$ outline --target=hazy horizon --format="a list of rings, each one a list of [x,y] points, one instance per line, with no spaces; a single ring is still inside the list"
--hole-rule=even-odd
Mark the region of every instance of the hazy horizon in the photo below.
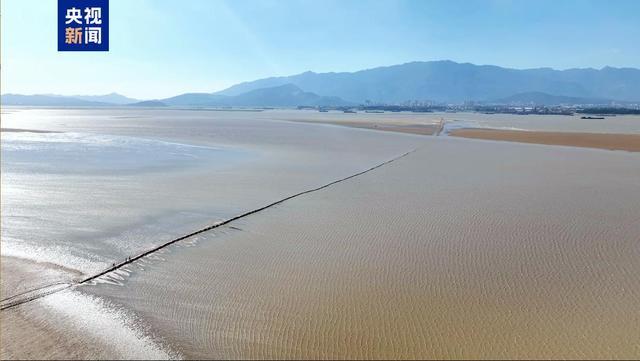
[[[522,70],[545,69],[549,69],[562,71],[567,70],[579,70],[588,69],[601,70],[608,67],[620,69],[627,68],[640,70],[640,68],[632,67],[614,67],[607,65],[600,67],[594,67],[572,68],[560,69],[548,67],[514,68],[502,66],[498,64],[478,64],[471,62],[460,62],[449,59],[435,59],[433,60],[418,60],[397,64],[380,65],[375,67],[350,71],[339,71],[321,72],[312,70],[308,70],[294,74],[290,74],[267,76],[263,78],[295,76],[306,72],[317,73],[350,73],[372,69],[419,62],[444,62],[449,61],[460,64],[470,64],[478,66],[496,66],[507,69]],[[114,95],[119,95],[139,100],[149,100],[162,99],[186,93],[215,93],[226,89],[234,85],[246,82],[251,82],[260,79],[250,79],[231,84],[222,88],[208,91],[191,91],[187,90],[180,93],[170,94],[166,96],[153,98],[146,96],[139,97],[114,90],[101,93],[81,93],[77,92],[73,93],[45,93],[41,92],[23,93],[19,93],[1,92],[2,95],[14,94],[19,95],[41,95],[46,96],[85,97]]]

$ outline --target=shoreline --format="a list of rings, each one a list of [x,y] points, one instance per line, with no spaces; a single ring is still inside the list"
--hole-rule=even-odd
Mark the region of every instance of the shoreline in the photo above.
[[[1,333],[3,341],[0,348],[0,358],[5,359],[42,359],[43,357],[51,359],[181,359],[182,355],[151,333],[134,313],[103,298],[88,295],[79,290],[67,290],[20,307],[2,311]]]
[[[640,135],[630,134],[581,133],[573,132],[552,132],[511,130],[469,128],[467,129],[453,129],[448,135],[462,138],[503,141],[534,144],[567,146],[611,150],[619,150],[633,152],[640,152]]]
[[[360,129],[428,136],[441,136],[446,131],[446,135],[460,138],[488,140],[547,145],[567,146],[583,148],[610,150],[619,150],[633,152],[640,152],[640,134],[604,133],[571,132],[557,131],[509,130],[494,128],[461,128],[446,130],[445,122],[422,124],[411,124],[383,122],[378,122],[371,120],[354,121],[304,120],[291,120],[296,123],[326,124]]]
[[[24,296],[27,297],[31,294],[59,284],[68,283],[72,283],[77,279],[82,277],[82,272],[56,264],[45,262],[40,262],[19,257],[2,255],[0,258],[0,263],[2,276],[0,280],[0,285],[1,293],[0,298],[4,301],[11,299],[18,299]],[[38,280],[38,282],[33,282],[33,280]]]
[[[440,131],[440,124],[434,124],[400,123],[396,124],[387,122],[387,123],[372,121],[336,121],[314,120],[289,120],[297,123],[318,124],[327,124],[352,128],[374,130],[386,132],[391,132],[408,134],[434,136]]]

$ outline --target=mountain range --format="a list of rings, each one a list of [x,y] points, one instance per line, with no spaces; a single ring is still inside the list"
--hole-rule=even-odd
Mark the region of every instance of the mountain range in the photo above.
[[[341,106],[362,104],[367,102],[393,104],[411,101],[428,101],[440,103],[458,103],[473,101],[484,103],[553,105],[558,104],[608,104],[612,102],[640,102],[640,70],[633,68],[618,68],[553,70],[549,68],[525,69],[521,70],[488,65],[478,65],[448,61],[429,61],[408,63],[353,72],[329,73],[306,72],[291,76],[266,78],[238,84],[216,93],[188,93],[168,98],[142,102],[115,93],[99,96],[73,96],[4,94],[1,101],[3,105],[96,106],[127,105],[150,106],[255,106],[259,107],[322,106]]]
[[[271,87],[258,88],[239,93],[235,95],[204,93],[188,93],[165,99],[160,100],[163,104],[174,106],[274,106],[281,107],[304,106],[338,106],[349,105],[351,104],[335,96],[320,96],[311,92],[306,92],[295,85],[291,84],[284,84]]]
[[[114,92],[109,94],[103,95],[74,95],[70,97],[74,98],[87,101],[98,102],[113,104],[121,105],[135,103],[140,101],[140,100],[127,97],[120,94]]]
[[[66,96],[51,94],[25,95],[17,94],[2,94],[1,99],[2,105],[14,105],[37,106],[108,106],[129,104],[139,102],[139,100],[131,98],[115,93],[111,93],[104,95],[82,95]]]
[[[321,73],[307,72],[292,76],[268,78],[237,84],[216,94],[234,95],[256,89],[271,87],[284,84],[293,84],[306,91],[322,95],[338,96],[348,101],[362,103],[368,100],[373,102],[396,103],[412,100],[458,103],[466,101],[491,101],[511,96],[518,93],[537,92],[560,96],[588,98],[603,98],[621,101],[640,101],[640,70],[633,68],[617,68],[556,70],[548,68],[518,70],[489,65],[478,65],[448,61],[433,61],[429,62],[415,62],[354,72],[332,73]]]

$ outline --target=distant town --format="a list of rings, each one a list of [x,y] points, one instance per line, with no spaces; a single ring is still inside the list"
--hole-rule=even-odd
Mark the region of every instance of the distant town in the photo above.
[[[321,112],[336,111],[340,111],[348,113],[353,112],[379,113],[388,112],[413,112],[417,113],[440,112],[446,112],[450,113],[461,112],[476,112],[488,114],[544,115],[564,115],[585,114],[585,118],[592,115],[598,116],[627,115],[635,115],[640,114],[640,104],[632,104],[604,106],[600,105],[556,105],[552,106],[540,105],[518,105],[496,104],[477,104],[474,102],[466,102],[463,104],[436,104],[420,102],[410,102],[399,104],[375,104],[369,102],[356,106],[340,106],[332,107],[310,106],[299,106],[298,109],[303,109],[316,110]]]

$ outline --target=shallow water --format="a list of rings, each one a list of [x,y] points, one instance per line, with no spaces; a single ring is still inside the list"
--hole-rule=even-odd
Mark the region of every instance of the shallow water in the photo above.
[[[99,295],[136,311],[155,331],[189,358],[451,358],[637,358],[640,354],[640,263],[640,247],[640,156],[634,153],[474,141],[446,138],[430,138],[422,149],[382,168],[314,193],[305,195],[205,234],[166,250],[161,259],[151,260],[113,282],[83,288],[83,292]]]
[[[185,168],[205,164],[211,167],[221,168],[240,161],[245,157],[251,157],[250,153],[238,149],[206,146],[197,146],[136,137],[78,133],[70,132],[56,133],[6,132],[2,136],[2,171],[9,173],[82,174],[107,174],[133,172],[168,172],[176,168]]]
[[[421,142],[421,137],[401,136],[390,137],[375,133],[343,128],[332,128],[278,121],[266,117],[255,119],[255,113],[177,110],[75,109],[15,109],[3,115],[2,128],[47,130],[61,133],[2,132],[2,255],[47,263],[70,270],[69,279],[98,272],[112,264],[169,240],[297,192],[361,170],[415,146]],[[3,285],[3,298],[15,293]]]
[[[514,130],[546,131],[555,132],[577,132],[600,133],[640,134],[640,116],[634,115],[605,116],[605,119],[580,119],[584,114],[576,114],[572,116],[556,115],[527,115],[470,113],[462,112],[460,113],[433,113],[429,116],[435,119],[444,119],[448,130],[459,128],[484,128]]]
[[[164,358],[168,357],[209,358],[637,358],[640,354],[640,279],[638,238],[640,234],[640,155],[633,153],[407,135],[322,125],[285,122],[311,113],[290,111],[252,113],[176,110],[49,110],[37,109],[3,113],[3,127],[66,132],[13,135],[3,139],[2,206],[2,256],[15,256],[15,271],[20,269],[19,259],[30,259],[35,274],[49,262],[56,266],[48,277],[59,281],[66,266],[70,277],[99,271],[113,262],[174,237],[284,197],[363,170],[417,147],[419,151],[361,176],[291,200],[218,229],[195,236],[100,278],[95,284],[66,291],[2,312],[2,358]],[[401,121],[433,123],[433,114],[411,115]],[[18,291],[3,284],[3,297]]]

